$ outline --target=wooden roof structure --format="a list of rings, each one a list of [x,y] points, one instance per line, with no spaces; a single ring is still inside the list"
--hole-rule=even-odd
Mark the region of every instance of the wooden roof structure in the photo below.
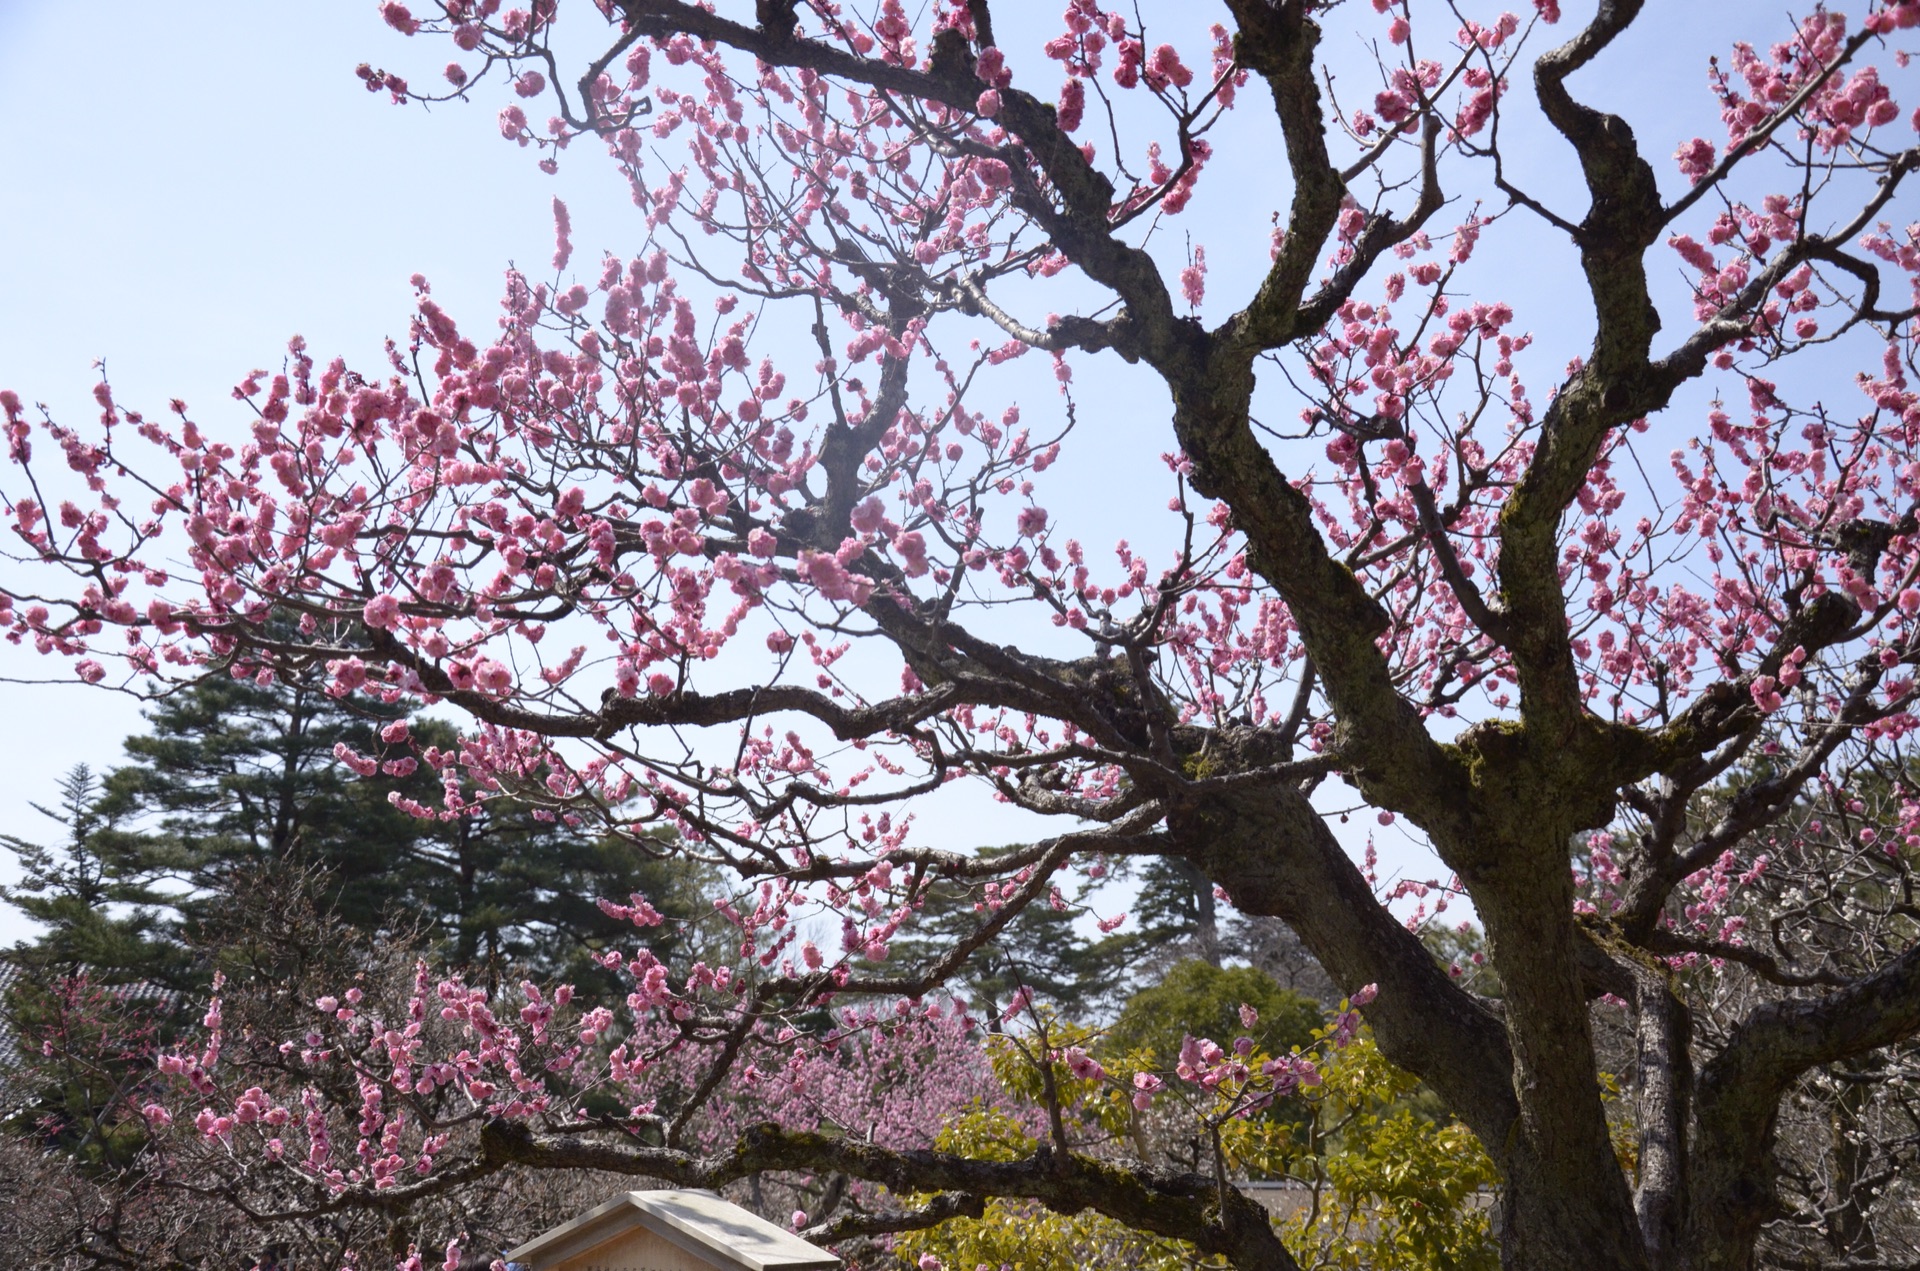
[[[841,1266],[841,1259],[711,1192],[690,1189],[622,1192],[596,1208],[509,1251],[506,1260],[534,1271],[830,1271]]]

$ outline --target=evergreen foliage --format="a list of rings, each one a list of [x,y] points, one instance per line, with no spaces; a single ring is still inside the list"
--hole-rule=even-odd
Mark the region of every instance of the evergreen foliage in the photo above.
[[[1103,1050],[1114,1053],[1151,1052],[1159,1069],[1171,1069],[1186,1037],[1223,1038],[1248,1033],[1265,1053],[1281,1055],[1306,1044],[1323,1021],[1319,1006],[1309,998],[1283,988],[1262,971],[1246,966],[1221,968],[1195,958],[1177,965],[1158,982],[1138,990],[1128,1001],[1104,1039]],[[1243,1005],[1255,1008],[1259,1018],[1251,1033],[1241,1025],[1240,1012]]]
[[[348,928],[367,935],[420,939],[452,965],[591,981],[602,973],[589,955],[631,929],[596,904],[642,893],[665,915],[690,922],[708,916],[712,874],[636,843],[582,832],[515,801],[467,796],[461,816],[422,820],[395,806],[394,796],[421,802],[441,797],[441,777],[422,764],[390,764],[363,778],[337,752],[380,753],[379,731],[401,718],[375,700],[327,693],[317,678],[264,682],[211,676],[157,702],[147,715],[149,730],[125,740],[128,762],[101,775],[83,763],[63,777],[54,807],[34,806],[67,829],[65,842],[51,847],[9,835],[0,841],[20,861],[21,879],[0,896],[43,930],[4,955],[19,966],[108,984],[154,982],[180,990],[204,988],[211,963],[194,949],[221,946],[208,927],[232,933],[237,896],[258,894],[266,878],[282,893],[297,889]],[[457,752],[461,739],[444,721],[417,719],[404,722],[420,748]],[[662,952],[679,952],[687,937],[676,922],[656,933]]]
[[[1081,905],[1062,899],[1058,905],[1044,901],[1027,904],[974,959],[970,960],[952,987],[976,1006],[981,1019],[997,1019],[1004,1007],[1022,987],[1072,1019],[1100,1018],[1115,1006],[1139,957],[1136,939],[1121,933],[1093,938],[1082,932]],[[912,929],[895,945],[894,956],[917,962],[944,947],[978,923],[973,890],[959,883],[940,881],[928,886],[926,901]],[[1002,846],[979,849],[988,858],[1016,849]]]
[[[0,886],[0,899],[45,929],[40,937],[11,951],[8,958],[38,977],[76,976],[88,968],[103,983],[151,980],[174,983],[182,976],[180,949],[164,936],[164,915],[171,901],[109,844],[116,818],[103,799],[100,779],[90,767],[80,763],[60,780],[56,806],[30,805],[66,829],[65,842],[50,847],[10,835],[0,836],[0,845],[16,856],[21,878],[13,886]]]

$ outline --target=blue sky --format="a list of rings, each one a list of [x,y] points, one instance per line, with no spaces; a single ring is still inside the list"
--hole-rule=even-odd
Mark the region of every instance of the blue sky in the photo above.
[[[474,313],[490,305],[506,260],[550,249],[550,186],[473,111],[403,111],[364,91],[352,73],[356,63],[396,51],[372,4],[210,3],[90,6],[10,0],[0,6],[0,117],[12,122],[0,139],[0,296],[0,381],[71,421],[92,418],[93,361],[104,358],[121,400],[156,412],[180,396],[211,426],[238,420],[228,390],[253,366],[276,366],[288,336],[303,332],[318,350],[376,363],[386,334],[405,334],[415,270],[431,274],[452,306]],[[0,832],[55,838],[59,828],[33,814],[26,801],[49,798],[55,778],[77,761],[107,767],[118,760],[120,739],[140,726],[136,702],[71,686],[7,686]],[[44,677],[54,666],[9,647],[0,674]],[[0,910],[0,942],[13,933],[11,911]]]
[[[317,354],[377,365],[383,336],[405,332],[415,271],[432,278],[437,300],[469,323],[488,320],[508,260],[543,263],[551,250],[550,197],[559,192],[573,208],[577,266],[632,247],[631,210],[617,178],[595,155],[572,155],[557,178],[544,177],[493,128],[496,100],[426,111],[365,92],[351,72],[359,61],[391,64],[423,83],[447,50],[403,42],[380,23],[373,3],[288,4],[245,0],[182,0],[168,5],[0,0],[0,232],[0,383],[76,422],[92,416],[93,361],[104,358],[121,402],[157,413],[178,396],[214,431],[240,421],[227,390],[251,368],[277,366],[288,335],[302,333]],[[1751,14],[1767,22],[1761,41],[1783,33],[1775,10],[1725,1],[1661,7],[1577,84],[1582,93],[1629,116],[1666,182],[1679,183],[1665,156],[1686,136],[1717,133],[1704,82],[1706,56],[1727,51],[1726,18]],[[52,839],[58,830],[28,810],[74,762],[113,765],[123,736],[139,727],[136,702],[70,686],[1,685],[9,727],[0,733],[0,832]],[[1538,224],[1518,220],[1488,238],[1484,258],[1505,264],[1480,290],[1511,302],[1554,369],[1583,346],[1587,315],[1568,246]],[[1266,216],[1284,192],[1276,164],[1202,187],[1192,210],[1175,228],[1207,246],[1213,266],[1208,313],[1223,316],[1239,283],[1264,264]],[[1091,544],[1123,534],[1137,507],[1165,504],[1159,475],[1139,476],[1124,447],[1099,446],[1065,466],[1048,501],[1058,521],[1074,521]],[[1151,456],[1172,447],[1155,387],[1108,364],[1080,374],[1083,416],[1099,415]],[[1524,80],[1513,97],[1512,158],[1532,171],[1534,188],[1577,217],[1584,204],[1565,148],[1531,122]],[[1052,26],[1055,4],[1040,12],[1003,4],[1002,32],[1015,72],[1042,64],[1011,28]],[[1344,29],[1370,16],[1358,2],[1333,13],[1327,56],[1357,78],[1365,51]],[[1233,125],[1247,145],[1276,145],[1264,98],[1252,88]],[[0,675],[35,678],[61,668],[0,647]],[[981,839],[1015,831],[967,814],[965,832]],[[19,923],[0,909],[0,944],[19,933]],[[1194,7],[1204,24],[1225,16]],[[1472,198],[1472,178],[1452,192]],[[1570,24],[1587,6],[1567,5]]]

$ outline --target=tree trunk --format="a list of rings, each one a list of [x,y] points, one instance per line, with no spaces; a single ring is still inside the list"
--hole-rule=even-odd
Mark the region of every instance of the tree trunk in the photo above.
[[[1627,1181],[1613,1150],[1600,1090],[1585,995],[1579,980],[1572,915],[1572,885],[1563,846],[1550,854],[1517,846],[1504,853],[1501,875],[1474,892],[1504,989],[1507,1034],[1514,1054],[1513,1083],[1520,1114],[1514,1142],[1504,1148],[1487,1145],[1507,1174],[1502,1265],[1519,1270],[1602,1268],[1641,1271],[1650,1266]]]
[[[1217,908],[1212,883],[1198,867],[1186,859],[1176,859],[1176,865],[1192,889],[1195,918],[1195,937],[1198,954],[1206,962],[1216,968],[1221,967],[1221,948],[1218,930]]]

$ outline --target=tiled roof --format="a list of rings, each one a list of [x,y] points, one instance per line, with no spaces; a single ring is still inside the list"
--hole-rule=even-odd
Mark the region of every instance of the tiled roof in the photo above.
[[[25,1097],[25,1092],[16,1089],[23,1058],[5,1003],[17,987],[36,982],[45,973],[36,968],[24,965],[0,953],[0,1119],[10,1115]],[[180,1005],[183,996],[178,991],[149,981],[136,981],[124,984],[103,984],[98,986],[124,1004],[154,1004],[164,1012]]]

